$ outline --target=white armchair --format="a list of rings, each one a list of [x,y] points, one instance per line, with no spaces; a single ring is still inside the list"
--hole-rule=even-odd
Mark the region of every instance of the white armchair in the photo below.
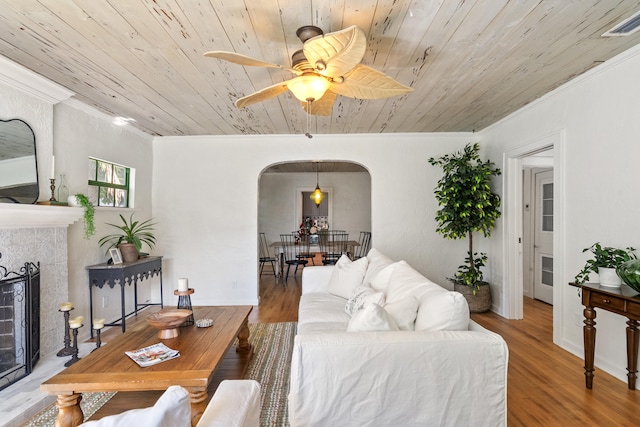
[[[258,427],[260,414],[260,384],[253,380],[224,380],[220,384],[197,424],[197,427]],[[81,424],[82,427],[116,427],[125,426],[148,427],[191,427],[191,410],[189,396],[189,392],[181,386],[174,385],[168,388],[158,400],[153,407],[140,409],[132,409],[116,415],[108,416]]]

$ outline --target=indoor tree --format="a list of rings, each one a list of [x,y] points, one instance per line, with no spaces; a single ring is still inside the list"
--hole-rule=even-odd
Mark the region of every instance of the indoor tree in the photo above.
[[[500,217],[500,197],[491,191],[491,178],[501,174],[500,169],[494,167],[494,163],[488,160],[483,162],[479,156],[479,143],[465,145],[463,150],[437,158],[429,158],[429,164],[442,167],[444,174],[437,184],[434,192],[441,209],[437,211],[435,218],[438,224],[436,231],[448,239],[460,239],[468,237],[469,243],[468,254],[465,260],[465,264],[460,266],[455,276],[449,279],[454,283],[471,287],[474,295],[483,281],[482,273],[480,269],[486,261],[486,253],[473,253],[473,232],[482,232],[485,237],[489,237],[496,220]]]

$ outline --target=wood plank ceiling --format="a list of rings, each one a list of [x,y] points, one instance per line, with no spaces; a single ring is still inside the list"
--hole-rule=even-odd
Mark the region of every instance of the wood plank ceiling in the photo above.
[[[226,50],[289,66],[291,55],[302,46],[295,33],[298,26],[314,24],[329,32],[358,24],[368,36],[368,48],[362,63],[379,69],[415,90],[400,97],[368,101],[339,97],[329,117],[311,117],[312,133],[444,132],[480,130],[587,70],[640,42],[640,31],[627,37],[600,37],[605,32],[640,9],[640,1],[621,0],[371,0],[96,0],[0,0],[0,54],[72,90],[78,99],[110,115],[135,118],[134,126],[153,135],[304,134],[307,116],[290,92],[238,111],[232,103],[238,98],[292,77],[286,70],[239,66],[203,56],[208,50]]]

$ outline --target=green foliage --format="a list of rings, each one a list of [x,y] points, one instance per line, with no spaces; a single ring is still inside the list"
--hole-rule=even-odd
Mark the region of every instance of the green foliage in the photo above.
[[[487,259],[487,255],[484,253],[474,253],[472,258],[470,251],[465,259],[465,264],[459,266],[456,275],[447,279],[456,284],[468,286],[472,288],[474,296],[477,291],[483,282],[483,274],[480,268],[485,266]]]
[[[436,159],[432,157],[428,160],[431,165],[442,167],[444,174],[438,182],[434,192],[441,209],[436,212],[436,220],[438,224],[436,231],[449,239],[456,239],[469,238],[469,246],[468,255],[465,259],[468,265],[461,266],[453,283],[459,283],[474,287],[474,293],[477,289],[476,282],[470,283],[475,278],[482,282],[482,273],[478,270],[486,261],[486,254],[479,255],[473,252],[472,232],[482,232],[485,237],[489,237],[496,220],[501,216],[499,195],[491,191],[491,178],[501,174],[500,169],[496,168],[490,160],[482,161],[479,156],[479,143],[465,145],[463,150]]]
[[[105,236],[99,240],[99,245],[103,246],[107,245],[107,253],[110,248],[116,247],[121,243],[133,243],[136,247],[138,251],[140,251],[144,242],[146,244],[151,248],[155,247],[156,239],[152,231],[155,224],[151,222],[153,220],[149,219],[142,222],[133,220],[133,215],[132,213],[128,221],[121,215],[119,215],[122,221],[122,225],[119,225],[107,223],[107,224],[120,230],[121,232]]]
[[[95,227],[94,220],[95,208],[86,195],[79,193],[74,195],[78,203],[83,207],[84,213],[84,238],[88,239],[95,234]]]
[[[583,249],[582,253],[589,251],[593,254],[592,258],[586,261],[586,263],[582,270],[575,276],[575,281],[577,284],[581,284],[587,281],[591,272],[598,273],[598,268],[616,268],[623,263],[632,259],[637,259],[636,255],[632,252],[636,250],[630,246],[624,249],[609,247],[602,247],[599,242],[597,242],[587,248]]]

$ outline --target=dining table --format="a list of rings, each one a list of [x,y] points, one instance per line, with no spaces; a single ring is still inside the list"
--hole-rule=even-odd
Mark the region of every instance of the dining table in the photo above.
[[[284,251],[282,248],[284,244],[280,241],[275,241],[270,244],[269,247],[274,249],[275,256],[276,262],[276,275],[280,277],[284,275]],[[347,240],[347,252],[353,254],[354,252],[354,248],[361,245],[358,241],[352,240]],[[309,252],[316,254],[321,252],[319,244],[309,244]]]

